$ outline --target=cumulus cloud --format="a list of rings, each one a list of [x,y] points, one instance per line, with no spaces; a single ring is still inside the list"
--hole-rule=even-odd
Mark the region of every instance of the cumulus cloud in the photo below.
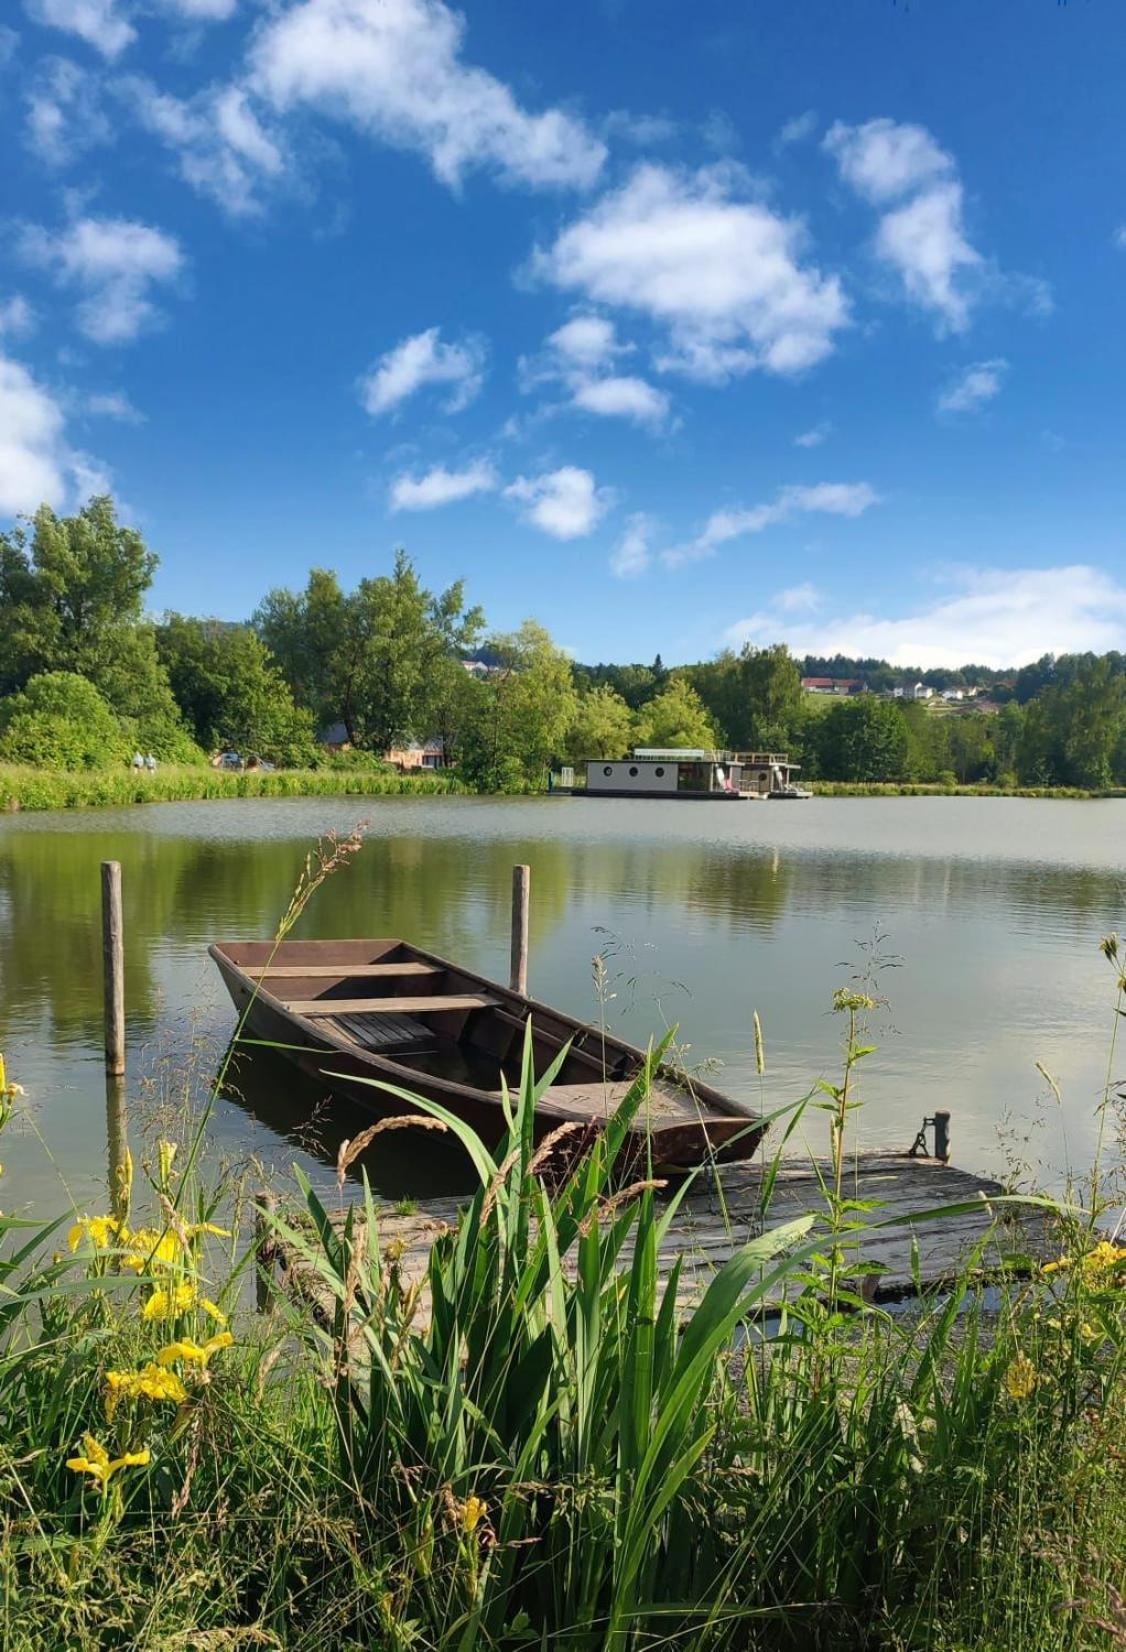
[[[89,416],[107,418],[118,422],[137,425],[145,422],[145,415],[136,408],[125,393],[120,392],[89,393],[84,399],[83,405],[84,410]]]
[[[0,353],[0,515],[8,516],[33,511],[45,502],[61,509],[92,491],[104,491],[105,473],[95,460],[71,448],[66,439],[64,411],[58,399],[32,376],[31,372],[19,361]]]
[[[522,518],[541,530],[559,540],[569,540],[589,535],[613,502],[609,489],[597,488],[592,472],[573,466],[566,466],[531,478],[520,477],[504,489],[504,496],[522,505]]]
[[[832,432],[833,426],[829,421],[822,421],[794,437],[794,445],[808,449],[822,445]]]
[[[555,107],[533,115],[520,106],[509,87],[487,71],[463,61],[465,19],[438,0],[303,0],[266,20],[251,47],[251,84],[279,111],[309,106],[341,119],[398,148],[422,152],[441,181],[456,188],[468,169],[490,170],[506,182],[537,187],[588,186],[605,162],[605,145],[577,118]]]
[[[391,511],[432,509],[482,493],[495,491],[499,480],[491,463],[482,459],[458,471],[452,471],[441,465],[435,466],[418,478],[405,473],[395,478],[388,492]]]
[[[77,35],[108,59],[115,59],[136,37],[136,30],[124,15],[116,0],[24,0],[25,10],[33,22]]]
[[[637,577],[646,571],[651,563],[651,544],[656,528],[653,518],[645,513],[635,513],[627,519],[625,530],[610,558],[610,570],[616,577],[625,579]]]
[[[24,257],[51,270],[60,286],[76,288],[83,294],[77,309],[78,326],[89,339],[100,344],[126,343],[160,319],[160,313],[150,295],[152,287],[173,283],[185,269],[185,261],[177,239],[151,226],[125,219],[82,217],[55,232],[34,227],[26,229],[21,241]]]
[[[446,413],[456,413],[469,405],[479,392],[483,381],[486,353],[485,341],[471,337],[457,343],[442,343],[439,327],[435,326],[403,340],[376,360],[360,382],[361,400],[367,412],[373,416],[389,413],[424,386],[433,384],[452,387],[442,407]]]
[[[837,121],[824,139],[824,147],[835,159],[842,179],[882,213],[875,236],[875,255],[898,275],[907,298],[936,315],[943,329],[964,331],[986,275],[983,258],[967,240],[964,223],[964,193],[954,159],[924,127],[879,118],[854,127]]]
[[[976,411],[999,394],[1008,368],[1008,363],[1003,357],[972,364],[940,394],[936,402],[939,413],[956,414]]]
[[[6,299],[0,299],[0,337],[20,335],[32,331],[35,324],[35,315],[28,301],[22,295],[16,294]]]
[[[803,625],[790,624],[774,605],[730,627],[726,638],[733,643],[786,639],[794,653],[884,658],[897,667],[929,669],[975,661],[996,668],[1018,666],[1048,653],[1120,650],[1126,647],[1126,588],[1109,574],[1088,564],[1037,569],[968,568],[957,572],[955,592],[908,615],[894,619],[861,612]]]
[[[87,149],[109,141],[113,133],[102,105],[98,79],[67,58],[50,57],[40,61],[25,97],[27,116],[24,136],[26,145],[39,160],[53,167],[63,167]]]
[[[709,517],[702,531],[691,541],[668,549],[661,554],[666,566],[674,567],[712,555],[722,545],[734,539],[760,533],[802,514],[826,514],[857,518],[880,501],[880,495],[866,482],[854,483],[825,483],[789,486],[779,490],[774,499],[753,507],[726,509],[715,512]]]
[[[279,137],[265,128],[243,90],[235,85],[207,89],[186,101],[163,92],[143,77],[130,77],[118,83],[118,91],[139,123],[167,146],[177,157],[181,175],[192,188],[213,199],[232,216],[250,216],[261,210],[261,189],[284,176],[288,163],[287,151]]]
[[[605,195],[588,211],[565,228],[550,247],[537,249],[531,265],[533,275],[559,288],[582,294],[588,302],[631,310],[650,319],[664,330],[665,344],[657,365],[715,383],[757,367],[780,374],[796,374],[831,353],[835,333],[848,322],[848,310],[840,282],[804,260],[806,234],[800,221],[783,217],[752,196],[742,170],[725,163],[693,172],[645,163],[620,188]]]
[[[651,430],[664,428],[670,420],[671,402],[668,395],[637,374],[624,374],[613,370],[616,360],[633,352],[633,346],[619,343],[613,322],[595,314],[581,314],[571,318],[547,338],[543,355],[520,363],[524,388],[560,383],[568,392],[568,407],[603,417],[623,417]]]
[[[776,148],[784,148],[807,141],[816,133],[818,125],[818,116],[814,110],[808,110],[785,122],[779,131],[775,143]]]

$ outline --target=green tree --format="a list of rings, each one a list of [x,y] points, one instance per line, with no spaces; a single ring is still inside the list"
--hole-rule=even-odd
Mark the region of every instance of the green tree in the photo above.
[[[632,712],[623,698],[606,684],[578,696],[573,720],[566,736],[566,752],[575,762],[587,757],[619,758],[627,754],[631,741],[634,721]]]
[[[105,769],[119,764],[127,757],[127,736],[113,710],[92,683],[74,673],[53,672],[34,675],[23,690],[0,700],[0,761],[71,771]]]
[[[483,792],[544,783],[549,765],[561,752],[575,716],[577,699],[570,660],[553,642],[544,627],[527,620],[516,633],[489,637],[487,655],[497,663],[486,678],[473,682],[461,748],[461,769],[465,778]]]
[[[258,635],[248,626],[169,614],[157,634],[158,648],[175,695],[200,745],[209,750],[230,746],[242,753],[293,766],[312,760],[314,749],[313,717],[308,710],[295,706],[290,688]]]
[[[354,592],[343,594],[334,573],[315,569],[304,592],[272,591],[254,615],[254,625],[279,664],[299,703],[308,705],[321,725],[342,719],[352,745],[382,753],[411,737],[427,737],[451,683],[446,664],[475,643],[484,620],[479,608],[465,608],[463,581],[436,596],[423,587],[408,556],[398,551],[390,574],[362,580]]]
[[[665,690],[643,706],[638,715],[636,729],[636,745],[669,748],[714,748],[717,743],[716,729],[697,692],[684,677],[672,675]]]
[[[1017,754],[1018,775],[1023,783],[1065,785],[1100,789],[1126,780],[1121,764],[1126,742],[1126,677],[1112,656],[1090,656],[1070,660],[1064,673],[1057,672],[1057,680],[1025,706],[1023,728]]]
[[[901,781],[907,777],[909,753],[908,730],[902,713],[897,703],[866,695],[837,701],[829,707],[816,725],[818,748],[818,772],[823,778],[847,781]]]
[[[32,676],[49,672],[74,673],[91,681],[120,717],[131,719],[135,741],[165,759],[189,757],[194,752],[156,653],[153,627],[144,620],[143,602],[158,561],[136,530],[118,523],[111,498],[95,497],[73,517],[59,517],[47,507],[0,539],[0,632],[7,644],[0,654],[0,694],[21,688]]]

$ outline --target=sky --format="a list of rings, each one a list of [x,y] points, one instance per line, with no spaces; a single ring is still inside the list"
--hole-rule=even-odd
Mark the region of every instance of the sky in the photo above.
[[[1126,649],[1126,6],[1115,0],[835,0],[478,0],[459,11],[438,0],[0,0],[0,526],[46,501],[62,511],[107,488],[161,559],[152,607],[244,619],[270,587],[302,584],[311,565],[335,567],[346,585],[385,570],[401,544],[434,590],[460,577],[498,630],[534,615],[581,660],[701,660],[724,647],[785,641],[797,652],[877,655],[902,665],[1018,664],[1048,651]]]

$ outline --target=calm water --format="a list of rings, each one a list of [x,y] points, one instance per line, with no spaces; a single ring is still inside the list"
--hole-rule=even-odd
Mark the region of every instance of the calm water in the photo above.
[[[212,1072],[233,1020],[205,947],[211,939],[271,934],[312,839],[368,818],[368,842],[356,862],[325,885],[296,931],[309,936],[398,934],[499,977],[505,974],[511,864],[526,859],[533,868],[531,986],[536,995],[587,1018],[598,1015],[591,960],[605,953],[611,994],[607,1015],[638,1043],[675,1021],[694,1061],[719,1064],[718,1082],[738,1096],[758,1099],[750,1017],[760,1011],[769,1055],[764,1100],[771,1107],[800,1097],[818,1076],[835,1072],[841,1025],[827,1007],[879,931],[887,967],[859,1129],[864,1145],[907,1146],[924,1112],[952,1110],[956,1160],[976,1170],[1004,1167],[999,1129],[1040,1119],[1032,1150],[1053,1168],[1089,1159],[1112,1022],[1111,974],[1096,945],[1103,932],[1126,926],[1126,804],[954,799],[817,800],[791,807],[725,807],[644,801],[399,799],[333,801],[318,799],[191,804],[0,820],[0,1048],[28,1094],[24,1122],[5,1139],[4,1209],[99,1203],[105,1171],[105,1102],[100,1053],[99,861],[119,858],[124,874],[133,1117],[168,1091],[187,1048],[205,1073]],[[212,1131],[213,1152],[311,1168],[308,1096],[268,1061],[241,1078],[242,1100],[220,1102]],[[431,1143],[394,1138],[375,1168],[384,1192],[425,1192],[460,1173]],[[1047,1098],[1037,1059],[1062,1083],[1063,1109]],[[823,1121],[810,1114],[810,1139],[823,1148]],[[333,1151],[334,1121],[313,1120]]]

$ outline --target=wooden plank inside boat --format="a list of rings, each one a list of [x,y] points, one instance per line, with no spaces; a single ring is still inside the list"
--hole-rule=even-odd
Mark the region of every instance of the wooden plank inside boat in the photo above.
[[[342,961],[327,965],[309,964],[274,965],[267,967],[245,966],[245,973],[252,978],[263,979],[372,979],[406,977],[431,977],[445,973],[441,966],[413,961],[397,963],[356,964],[350,965]]]
[[[335,998],[327,997],[319,999],[284,1001],[284,1007],[291,1013],[310,1019],[356,1013],[371,1014],[388,1014],[434,1012],[492,1007],[498,1000],[486,994],[448,994],[450,995],[352,998]]]

